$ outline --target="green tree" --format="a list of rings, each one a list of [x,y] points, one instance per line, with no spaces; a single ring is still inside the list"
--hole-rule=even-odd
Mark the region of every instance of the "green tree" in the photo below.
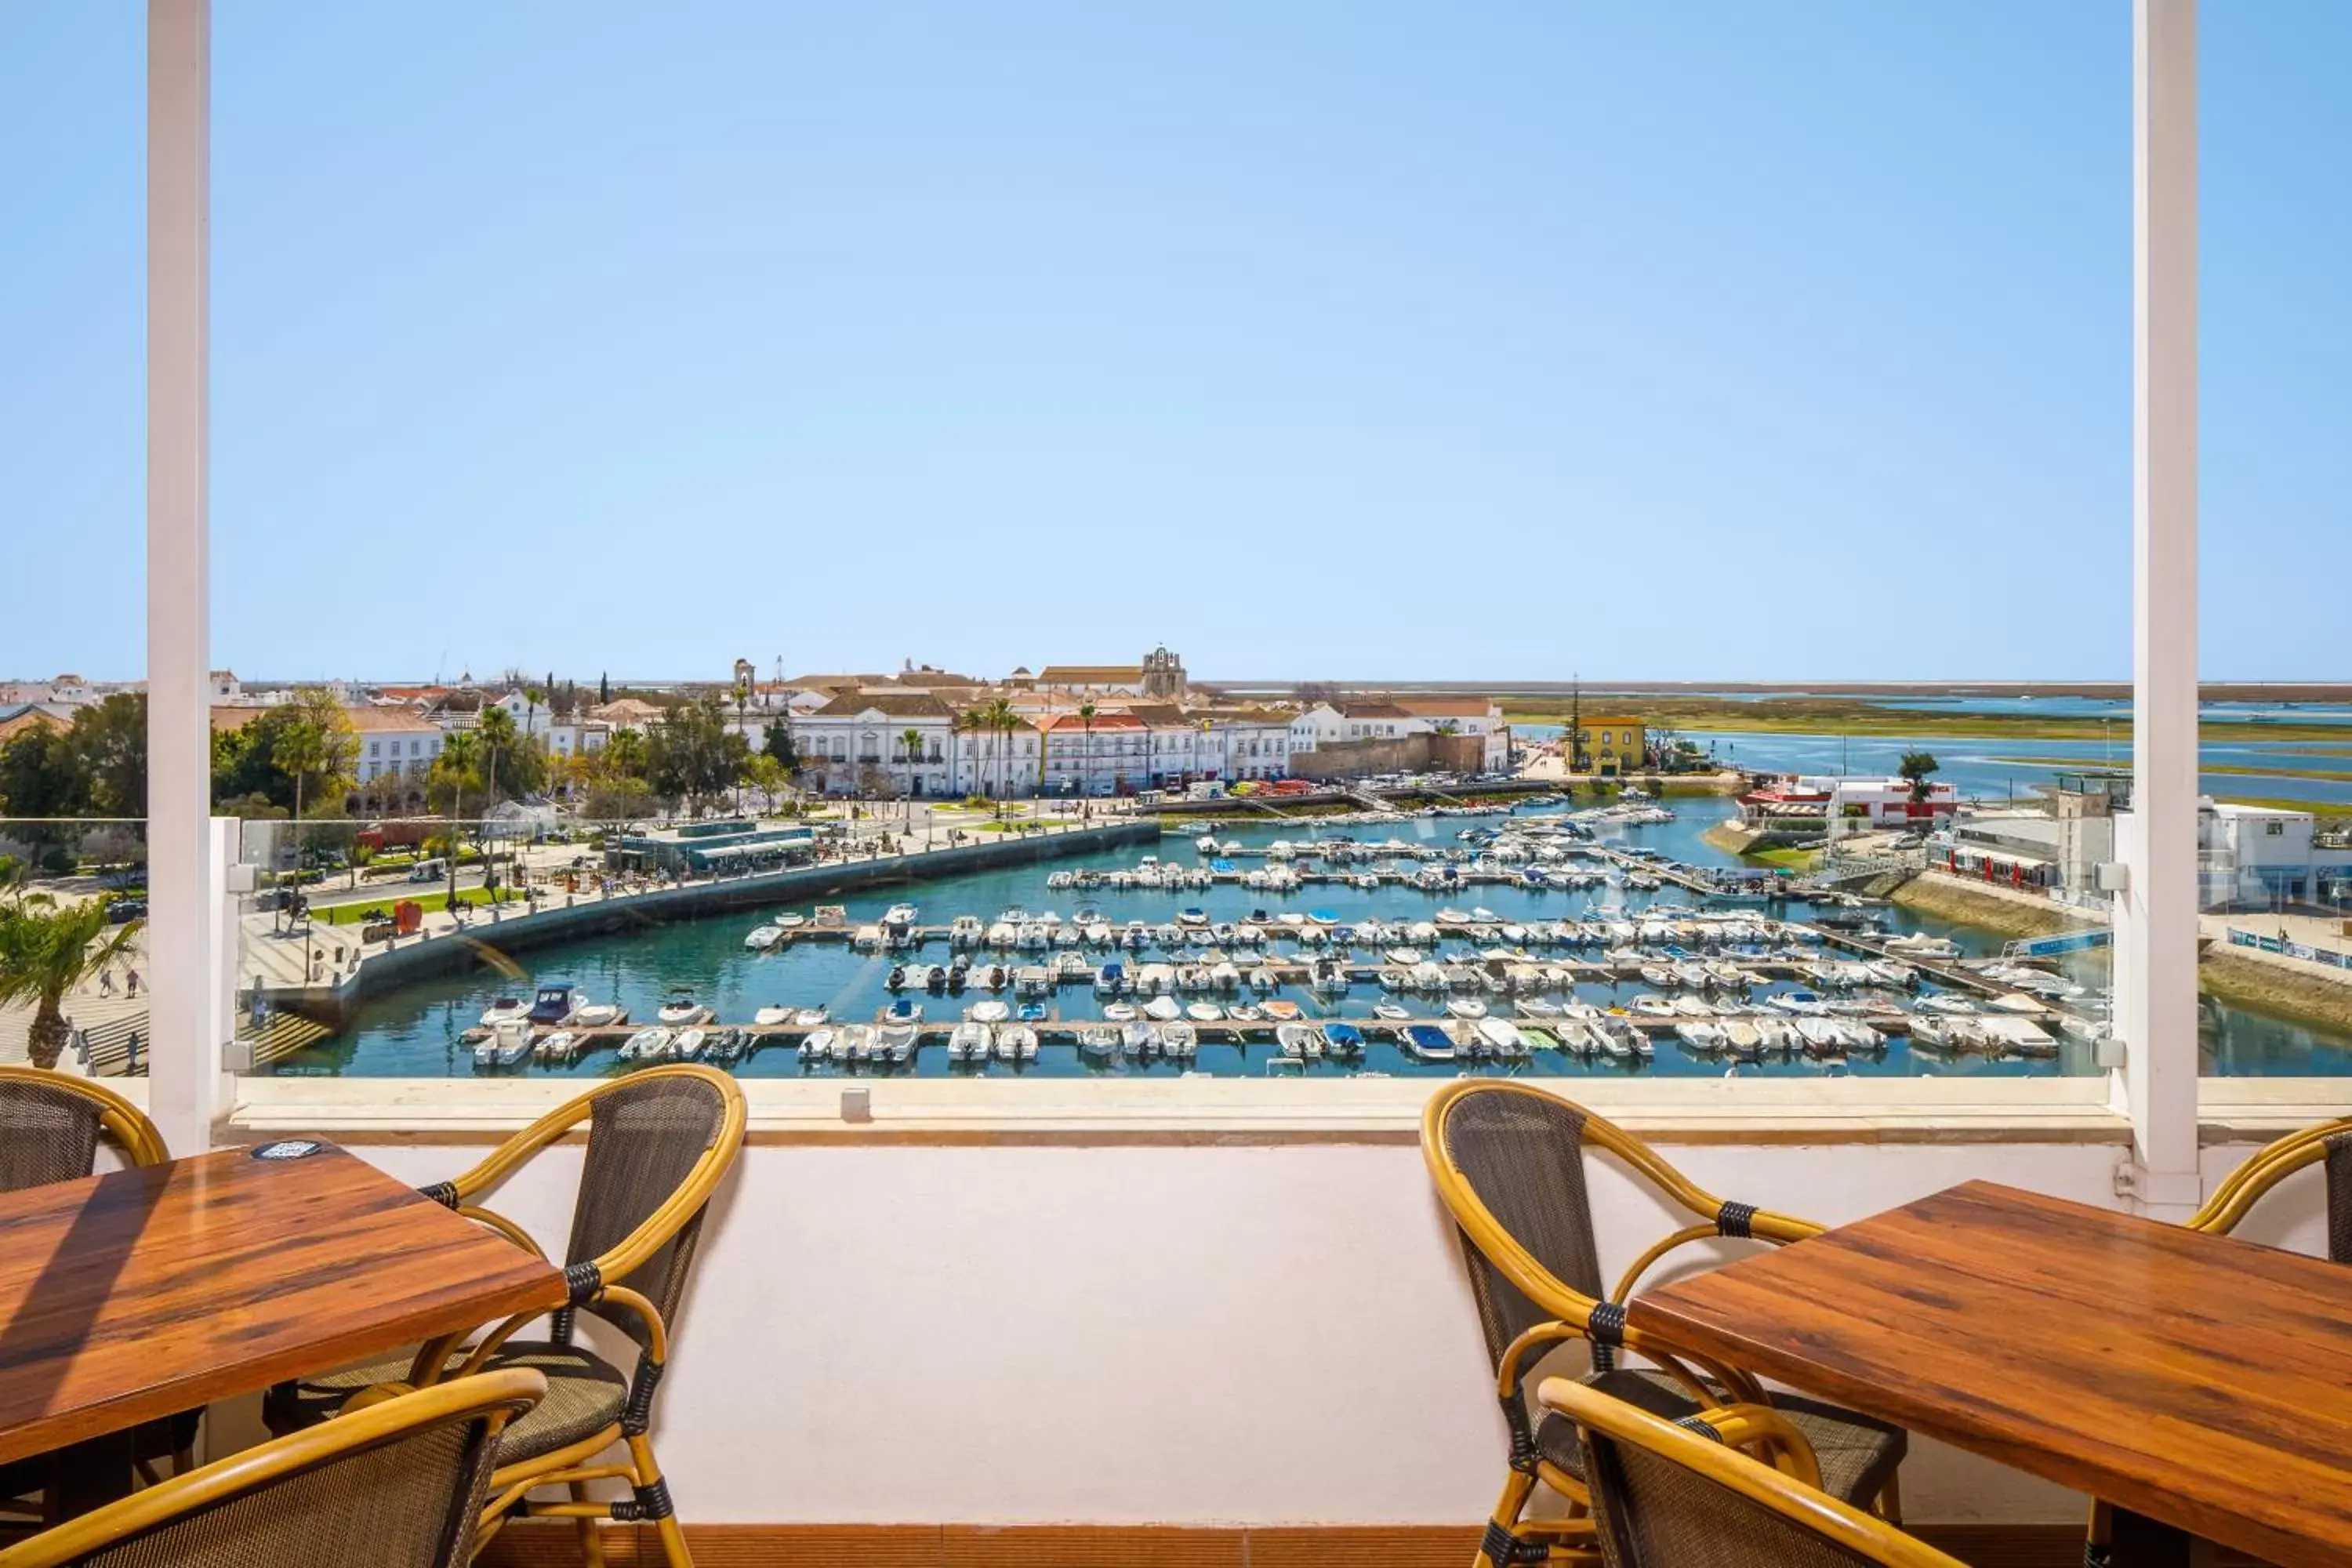
[[[778,718],[768,722],[763,734],[763,749],[765,754],[774,757],[787,774],[796,773],[801,765],[789,721],[785,719]]]
[[[67,739],[84,796],[83,807],[95,816],[121,818],[142,818],[147,813],[147,700],[144,694],[117,692],[78,710]]]
[[[693,815],[699,817],[707,802],[722,797],[742,779],[751,752],[745,735],[729,726],[723,700],[714,691],[671,709],[653,728],[647,742],[649,783],[656,796],[666,801],[684,800]]]
[[[54,1069],[72,1032],[62,1010],[64,998],[79,984],[129,953],[139,921],[110,928],[104,905],[96,899],[61,907],[44,895],[12,897],[0,905],[0,1005],[32,1005],[35,1013],[27,1032],[27,1055],[32,1067]]]
[[[503,753],[511,753],[518,744],[518,733],[511,714],[502,707],[485,703],[476,729],[486,759],[482,775],[488,796],[485,806],[494,805],[505,795],[499,763]]]
[[[1939,770],[1939,764],[1934,754],[1922,751],[1906,752],[1901,757],[1897,775],[1909,782],[1911,801],[1923,804],[1930,798],[1931,789],[1928,777]]]

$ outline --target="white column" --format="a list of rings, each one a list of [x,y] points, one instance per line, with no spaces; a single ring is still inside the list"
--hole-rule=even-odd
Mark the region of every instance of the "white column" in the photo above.
[[[2197,1202],[2197,1098],[2198,697],[2197,687],[2197,311],[2198,264],[2196,0],[2136,0],[2134,16],[2135,350],[2134,489],[2134,622],[2135,719],[2133,810],[2118,826],[2129,886],[2116,897],[2116,1021],[2127,1052],[2116,1089],[2135,1131],[2138,1199],[2148,1213],[2175,1216]]]
[[[174,1154],[199,1153],[208,1147],[216,1092],[218,1040],[214,1027],[217,890],[209,807],[207,437],[209,0],[150,0],[148,40],[147,375],[147,654],[149,704],[150,1110]]]

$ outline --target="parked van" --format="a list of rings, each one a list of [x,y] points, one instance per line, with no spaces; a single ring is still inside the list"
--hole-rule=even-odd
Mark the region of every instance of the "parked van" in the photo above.
[[[410,883],[431,883],[444,880],[447,874],[447,861],[442,858],[433,858],[418,861],[410,868],[407,879]]]

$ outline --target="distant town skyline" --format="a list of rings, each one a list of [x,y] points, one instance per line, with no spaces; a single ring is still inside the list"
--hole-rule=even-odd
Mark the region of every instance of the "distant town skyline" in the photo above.
[[[2127,676],[2131,503],[2129,5],[1502,5],[1471,15],[1400,5],[824,8],[709,0],[687,21],[537,0],[362,10],[237,0],[215,13],[212,494],[214,662],[287,679],[390,669],[724,671],[739,653],[768,669],[892,668],[908,646],[952,647],[977,672],[1181,646],[1202,679],[1454,679],[2087,680]],[[2352,50],[2352,6],[2287,0],[2203,16],[2203,668],[2216,679],[2316,680],[2350,674],[2329,585],[2352,579],[2352,516],[2332,457],[2352,418],[2352,211],[2339,178],[2352,136],[2333,66]],[[1,670],[121,679],[142,674],[142,6],[0,8],[0,200],[28,243],[0,249]]]

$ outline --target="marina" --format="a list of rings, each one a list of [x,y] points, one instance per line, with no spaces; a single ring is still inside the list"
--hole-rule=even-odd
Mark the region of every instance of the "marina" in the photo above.
[[[2101,954],[2004,963],[2000,940],[1849,895],[1764,885],[1698,838],[1725,808],[1705,800],[1415,816],[1328,828],[1321,821],[1170,832],[1110,854],[910,883],[833,903],[717,913],[529,951],[530,969],[621,1016],[534,1024],[532,1049],[492,1048],[484,1011],[516,983],[479,973],[424,978],[362,1004],[343,1031],[278,1064],[279,1072],[601,1074],[626,1068],[620,1050],[646,1029],[672,1028],[628,1059],[674,1059],[688,1047],[741,1074],[1453,1074],[1460,1071],[1740,1075],[2092,1072],[2104,1002]],[[2343,1046],[2243,1014],[2215,1021],[2240,1061]],[[709,1016],[672,1026],[656,1014],[680,986]]]

